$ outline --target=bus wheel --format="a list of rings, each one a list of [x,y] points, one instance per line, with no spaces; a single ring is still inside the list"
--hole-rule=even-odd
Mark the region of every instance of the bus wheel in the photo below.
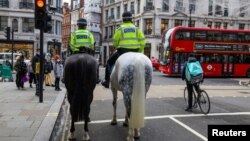
[[[247,77],[250,78],[250,70],[249,68],[246,74]]]

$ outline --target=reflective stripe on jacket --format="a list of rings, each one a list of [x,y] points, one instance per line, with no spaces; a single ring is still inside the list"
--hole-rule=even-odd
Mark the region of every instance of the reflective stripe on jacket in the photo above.
[[[143,32],[141,30],[131,23],[124,23],[117,29],[116,30],[113,39],[113,44],[115,48],[120,48],[135,49],[139,49],[139,52],[143,52],[145,45],[145,38]]]
[[[94,38],[92,34],[92,33],[87,30],[83,29],[81,29],[76,31],[71,34],[71,38],[70,42],[71,50],[74,52],[79,51],[79,48],[84,46],[85,47],[93,49],[94,47]]]

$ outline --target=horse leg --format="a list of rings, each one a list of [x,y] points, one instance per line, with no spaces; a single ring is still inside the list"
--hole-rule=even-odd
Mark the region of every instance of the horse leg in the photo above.
[[[83,139],[81,140],[86,141],[90,141],[90,138],[88,132],[88,120],[86,117],[85,121],[84,126],[85,133],[84,131]]]
[[[72,116],[71,122],[70,132],[68,138],[70,140],[75,140],[76,138],[74,133],[75,131],[75,122],[73,117]],[[72,115],[72,113],[70,114]]]
[[[113,88],[110,89],[112,89],[113,97],[113,104],[112,102],[113,108],[113,117],[111,123],[111,125],[117,125],[116,108],[117,110],[117,90]]]
[[[136,139],[136,140],[140,138],[140,128],[135,128],[134,131],[134,139]]]
[[[85,106],[87,106],[85,110],[84,111],[84,131],[85,131],[83,135],[83,139],[81,140],[86,141],[90,141],[90,139],[88,131],[89,131],[88,128],[88,122],[90,122],[89,114],[90,112],[90,104],[92,103],[93,97],[93,92],[91,92],[90,97],[90,101],[87,102],[89,103]]]
[[[123,121],[123,126],[126,127],[128,127],[128,121],[129,119],[128,112],[126,112],[125,119],[124,123]]]
[[[126,113],[125,120],[123,124],[124,127],[128,127],[129,121],[131,110],[131,103],[129,99],[127,99],[127,102],[124,102],[126,109]],[[126,97],[123,98],[126,99]],[[126,103],[127,103],[127,104],[126,105]]]
[[[127,141],[134,141],[134,135],[133,137],[134,132],[133,128],[129,128],[128,134]]]

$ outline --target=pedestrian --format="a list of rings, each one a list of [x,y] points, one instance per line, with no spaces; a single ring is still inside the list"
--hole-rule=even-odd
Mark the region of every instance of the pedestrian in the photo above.
[[[202,73],[201,77],[199,81],[194,80],[193,82],[193,80],[191,81],[192,78],[190,78],[190,73],[192,73],[193,69],[191,70],[188,65],[192,63],[194,63],[198,62],[196,58],[195,58],[194,54],[190,53],[188,59],[183,68],[182,73],[182,80],[185,80],[186,81],[186,85],[188,92],[188,105],[185,109],[185,111],[192,111],[193,101],[193,97],[192,92],[193,94],[193,87],[197,93],[198,92],[199,86],[198,86],[200,82],[203,82],[203,75]],[[203,71],[199,63],[197,64],[199,64],[198,68],[197,66],[195,67],[197,72]],[[197,69],[201,69],[202,70],[197,70]],[[197,76],[196,79],[198,78]],[[196,83],[193,83],[194,82]]]
[[[95,51],[94,50],[94,43],[95,43],[93,34],[89,31],[86,29],[87,25],[87,20],[83,18],[79,18],[81,19],[77,20],[78,30],[77,30],[71,34],[70,47],[73,54],[80,53],[87,53],[91,55],[94,55]],[[97,78],[99,78],[99,73],[97,73]],[[97,79],[97,83],[101,82],[99,81],[101,80]],[[97,66],[97,72],[99,72],[98,69],[99,69]]]
[[[56,61],[54,65],[54,69],[55,83],[55,90],[57,91],[61,91],[60,86],[60,78],[62,77],[63,73],[63,66],[61,62],[60,57],[59,55],[56,55],[55,58]]]
[[[22,89],[20,88],[24,89],[24,82],[23,78],[24,78],[27,72],[27,66],[25,62],[24,61],[24,56],[22,55],[18,57],[16,62],[14,66],[14,68],[16,72],[16,85],[18,89]]]
[[[110,78],[111,69],[120,55],[127,52],[141,52],[141,54],[144,50],[145,44],[145,38],[143,32],[137,27],[133,24],[132,19],[132,13],[128,12],[124,12],[122,16],[123,23],[121,25],[118,29],[117,28],[113,37],[113,46],[118,50],[108,59],[107,64],[105,71],[105,80],[102,81],[102,85],[106,88],[109,88],[109,84]]]
[[[40,72],[40,48],[37,48],[36,50],[36,54],[37,55],[33,56],[32,61],[32,67],[35,74],[36,84],[36,90],[35,95],[38,96],[40,95],[39,88],[40,83],[44,82],[43,81],[44,76],[42,76],[42,80],[40,82],[39,77],[39,75],[43,74]]]
[[[52,79],[51,72],[53,69],[53,64],[52,64],[50,55],[48,55],[46,56],[45,69],[45,85],[48,86],[52,86],[53,88],[54,85]]]
[[[30,58],[30,61],[28,62],[28,66],[29,80],[30,88],[33,88],[32,83],[36,84],[35,74],[32,67],[32,58]]]

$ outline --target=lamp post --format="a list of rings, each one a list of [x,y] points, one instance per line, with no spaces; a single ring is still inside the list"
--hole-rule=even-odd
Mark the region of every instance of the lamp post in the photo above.
[[[191,16],[192,8],[190,4],[189,9],[190,14],[189,17],[189,27],[191,27]]]
[[[13,72],[14,65],[14,61],[13,63],[14,54],[13,56],[14,52],[14,29],[11,30],[12,38],[12,42],[11,40],[12,44],[12,58],[11,62],[12,64],[12,68],[11,68]]]

